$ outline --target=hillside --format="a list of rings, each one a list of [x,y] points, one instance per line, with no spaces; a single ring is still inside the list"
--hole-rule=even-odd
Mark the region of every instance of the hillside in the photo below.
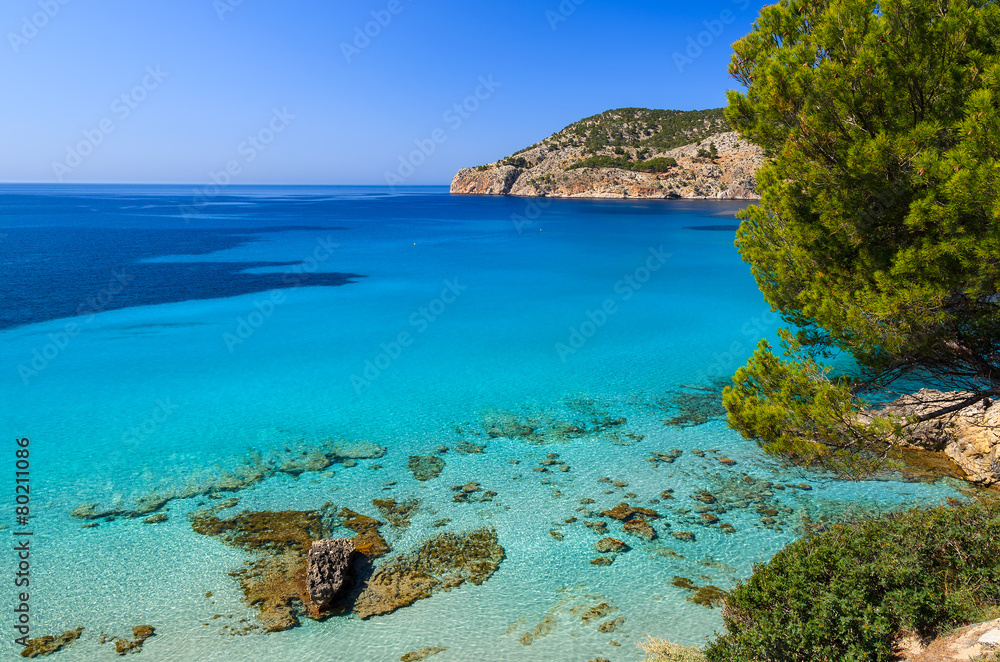
[[[608,111],[580,120],[543,140],[494,163],[460,170],[450,186],[453,194],[577,197],[725,198],[757,198],[754,171],[763,161],[763,153],[731,132],[721,109],[681,111],[627,108]]]

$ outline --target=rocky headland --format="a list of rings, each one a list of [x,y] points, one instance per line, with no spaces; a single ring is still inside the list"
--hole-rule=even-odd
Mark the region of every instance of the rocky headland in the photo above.
[[[645,109],[620,109],[582,120],[519,152],[490,164],[459,170],[451,184],[451,194],[607,198],[758,199],[755,171],[764,161],[763,151],[731,132],[719,112],[652,111]]]

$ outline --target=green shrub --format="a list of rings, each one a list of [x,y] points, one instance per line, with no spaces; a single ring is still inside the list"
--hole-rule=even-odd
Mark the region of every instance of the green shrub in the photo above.
[[[635,166],[635,169],[644,172],[654,172],[652,173],[666,172],[677,165],[676,159],[668,157],[656,157],[640,163]]]
[[[892,659],[893,645],[902,630],[914,631],[923,636],[931,636],[943,629],[972,620],[984,607],[1000,604],[1000,506],[994,502],[912,511],[838,526],[790,544],[767,563],[757,565],[751,578],[729,593],[723,615],[727,632],[711,643],[704,653],[709,662],[789,661],[886,662]]]
[[[629,170],[633,168],[634,164],[626,157],[614,157],[607,155],[600,155],[586,158],[576,162],[567,168],[568,170],[587,167],[596,168],[617,168]]]

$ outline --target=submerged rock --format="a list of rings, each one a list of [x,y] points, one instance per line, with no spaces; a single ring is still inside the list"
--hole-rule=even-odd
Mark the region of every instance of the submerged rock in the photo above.
[[[357,550],[348,538],[318,540],[313,542],[307,556],[306,583],[310,598],[320,611],[326,611],[331,607],[334,600],[338,598],[343,590],[352,581],[352,566]]]
[[[279,471],[292,475],[297,476],[305,472],[318,472],[324,470],[332,464],[332,460],[324,453],[315,450],[311,451],[300,452],[299,456],[290,458],[281,463]]]
[[[192,529],[202,535],[218,537],[228,544],[252,552],[277,552],[282,553],[294,550],[302,550],[303,556],[313,540],[322,539],[325,529],[324,518],[329,514],[323,511],[244,511],[225,521],[214,516],[200,516],[192,518]]]
[[[383,523],[370,517],[355,512],[343,507],[337,515],[342,519],[341,525],[359,534],[350,540],[356,550],[371,560],[381,557],[392,550],[379,531]]]
[[[637,536],[646,540],[651,541],[657,537],[655,530],[643,519],[639,518],[635,518],[625,522],[622,529],[627,533]]]
[[[409,458],[407,467],[413,474],[415,479],[419,481],[428,481],[438,476],[444,468],[446,463],[443,458],[436,456],[420,456],[414,455]]]
[[[449,590],[466,582],[478,585],[486,581],[498,568],[504,557],[504,548],[498,544],[496,530],[483,528],[462,534],[444,533],[433,536],[412,552],[396,557],[380,568],[367,582],[354,604],[354,612],[361,618],[390,613],[419,599],[428,597],[436,591]]]
[[[373,499],[373,504],[386,519],[392,527],[400,529],[405,529],[409,526],[411,517],[418,510],[421,500],[415,499],[399,502],[393,499]]]
[[[426,647],[412,652],[406,653],[400,658],[401,662],[420,662],[433,655],[448,649],[448,647]]]
[[[56,636],[47,635],[27,640],[27,645],[21,650],[21,656],[31,658],[50,655],[70,645],[78,639],[84,630],[83,626]]]
[[[327,441],[293,451],[274,452],[266,459],[253,449],[240,464],[200,482],[187,478],[180,479],[177,485],[150,493],[134,500],[134,507],[119,507],[100,509],[98,503],[86,503],[79,506],[70,513],[73,518],[90,519],[146,516],[158,512],[173,500],[207,496],[217,496],[223,492],[232,492],[246,489],[280,473],[296,475],[309,471],[316,472],[325,470],[331,463],[342,462],[344,466],[356,465],[355,459],[368,459],[382,457],[386,451],[385,447],[366,441]]]
[[[479,454],[484,452],[485,445],[477,445],[464,440],[459,442],[455,445],[454,450],[458,453],[466,455],[473,454]]]
[[[631,506],[623,501],[613,508],[602,511],[601,515],[623,521],[629,520],[637,516],[656,518],[660,517],[658,512],[651,509],[635,506]]]
[[[133,635],[134,639],[130,640],[119,638],[115,640],[115,645],[116,651],[119,655],[123,655],[134,652],[140,652],[144,643],[149,637],[153,636],[155,627],[148,625],[133,626]]]
[[[712,585],[698,587],[691,579],[675,575],[670,584],[682,589],[693,593],[687,600],[708,608],[712,608],[723,605],[726,597],[726,592]]]
[[[619,552],[624,552],[630,549],[626,543],[617,539],[608,537],[600,540],[594,544],[594,548],[600,553]]]
[[[591,622],[602,618],[611,612],[617,610],[617,608],[606,603],[601,603],[589,609],[581,618],[581,619],[584,624],[588,624]]]
[[[624,624],[626,620],[625,616],[620,616],[612,620],[607,621],[598,626],[598,631],[604,633],[611,633],[613,632]]]

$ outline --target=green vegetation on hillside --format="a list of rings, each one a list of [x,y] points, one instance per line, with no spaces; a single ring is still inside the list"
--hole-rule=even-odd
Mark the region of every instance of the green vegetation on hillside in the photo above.
[[[736,43],[729,72],[748,90],[730,93],[726,116],[742,136],[763,147],[770,160],[756,173],[762,203],[745,210],[736,243],[766,299],[796,331],[782,359],[764,342],[723,397],[731,426],[772,453],[857,474],[873,469],[887,450],[886,433],[902,434],[916,420],[863,425],[854,414],[902,380],[931,382],[970,393],[962,407],[1000,396],[1000,178],[1000,6],[989,0],[845,0],[784,0],[763,9],[750,34]],[[840,354],[853,358],[851,375],[831,373],[830,360]],[[939,405],[924,420],[948,414],[955,409]]]
[[[649,159],[650,154],[688,145],[731,130],[722,108],[694,111],[665,110],[638,108],[624,108],[609,111],[583,119],[568,126],[540,142],[522,149],[493,165],[511,165],[522,169],[536,166],[521,155],[528,150],[541,146],[550,149],[582,147],[584,154],[591,154],[567,169],[588,167],[601,168],[617,168],[646,172],[664,172],[677,164],[673,159],[661,157]],[[710,149],[700,151],[699,156],[713,160],[719,156],[713,145]],[[490,165],[477,167],[486,170]]]
[[[633,161],[629,155],[614,157],[607,155],[598,155],[582,159],[565,169],[569,170],[586,167],[595,168],[616,168],[644,172],[665,172],[677,165],[676,159],[666,157],[659,157],[645,161]]]
[[[1000,602],[1000,507],[995,502],[917,510],[838,526],[790,544],[765,564],[757,564],[751,578],[728,593],[723,616],[727,632],[708,645],[705,654],[708,662],[835,660],[845,662],[887,662],[893,658],[893,645],[907,630],[922,636],[933,636],[952,626],[990,618]]]
[[[622,147],[646,147],[662,151],[700,141],[708,137],[731,130],[722,108],[696,111],[659,110],[639,108],[624,108],[609,111],[583,119],[566,127],[543,142],[551,146],[582,146],[586,153],[595,153],[605,148]]]

